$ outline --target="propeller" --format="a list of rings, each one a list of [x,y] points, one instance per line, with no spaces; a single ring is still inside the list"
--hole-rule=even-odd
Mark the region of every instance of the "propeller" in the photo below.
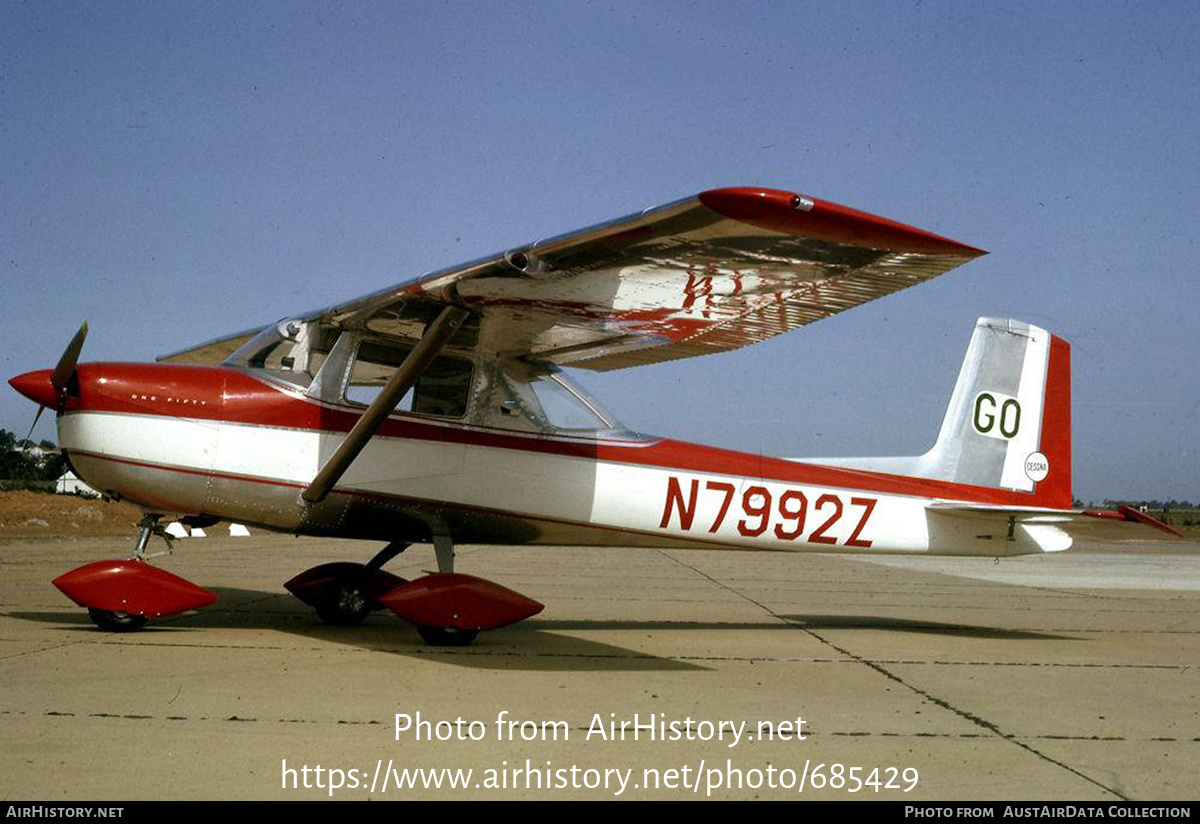
[[[43,370],[27,373],[9,380],[10,384],[22,394],[39,404],[39,408],[26,440],[30,438],[44,410],[51,406],[57,411],[62,408],[67,398],[70,384],[75,372],[78,359],[88,331],[88,324],[84,322],[74,336],[64,351],[53,371]]]
[[[29,442],[35,428],[46,407],[39,405],[35,418],[26,437],[22,443],[26,443]]]
[[[85,320],[64,351],[50,378],[51,382],[60,397],[59,408],[66,397],[68,386],[71,378],[74,374],[79,355],[88,332],[88,325]]]

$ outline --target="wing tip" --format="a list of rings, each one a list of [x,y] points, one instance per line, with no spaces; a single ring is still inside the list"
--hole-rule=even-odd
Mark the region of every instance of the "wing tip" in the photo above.
[[[905,252],[973,258],[988,254],[984,250],[898,222],[838,204],[788,191],[758,187],[730,187],[704,191],[697,197],[704,206],[730,219],[787,234],[799,234],[819,240]]]

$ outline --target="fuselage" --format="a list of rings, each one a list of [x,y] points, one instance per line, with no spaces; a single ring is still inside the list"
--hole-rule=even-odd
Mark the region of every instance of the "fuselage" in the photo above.
[[[1001,505],[1022,504],[1029,498],[1019,492],[774,458],[622,432],[575,437],[465,424],[409,413],[393,413],[325,501],[308,505],[299,495],[362,414],[353,404],[323,401],[251,369],[160,364],[93,363],[78,365],[75,387],[58,414],[60,445],[79,476],[106,495],[134,502],[151,512],[202,514],[293,533],[384,540],[426,541],[441,531],[460,543],[697,547],[791,551],[1008,555],[1039,550],[929,515],[929,503],[948,500]]]

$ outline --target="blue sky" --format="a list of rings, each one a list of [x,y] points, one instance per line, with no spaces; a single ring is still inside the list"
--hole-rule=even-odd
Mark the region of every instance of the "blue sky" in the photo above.
[[[582,378],[628,425],[644,431],[783,456],[920,453],[932,443],[975,317],[1011,315],[1046,327],[1073,342],[1075,491],[1080,498],[1200,498],[1200,378],[1195,274],[1200,197],[1200,5],[1185,2],[627,3],[0,3],[0,327],[3,376],[52,365],[82,319],[92,324],[84,359],[143,360],[216,336],[361,294],[427,271],[723,185],[768,185],[831,199],[989,249],[992,254],[933,282],[737,353]],[[0,426],[25,434],[32,406],[5,387],[0,393]],[[42,421],[35,436],[55,438],[51,422]]]

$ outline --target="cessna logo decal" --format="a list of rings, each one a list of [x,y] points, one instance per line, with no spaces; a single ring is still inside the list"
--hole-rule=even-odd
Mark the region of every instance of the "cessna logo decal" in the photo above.
[[[1024,467],[1025,473],[1029,479],[1036,483],[1042,481],[1048,476],[1050,468],[1048,459],[1042,452],[1034,452],[1027,456]]]
[[[973,412],[973,425],[977,432],[988,437],[1008,440],[1014,438],[1019,430],[1021,415],[1021,406],[1017,399],[1003,394],[990,392],[981,392],[976,396]]]

